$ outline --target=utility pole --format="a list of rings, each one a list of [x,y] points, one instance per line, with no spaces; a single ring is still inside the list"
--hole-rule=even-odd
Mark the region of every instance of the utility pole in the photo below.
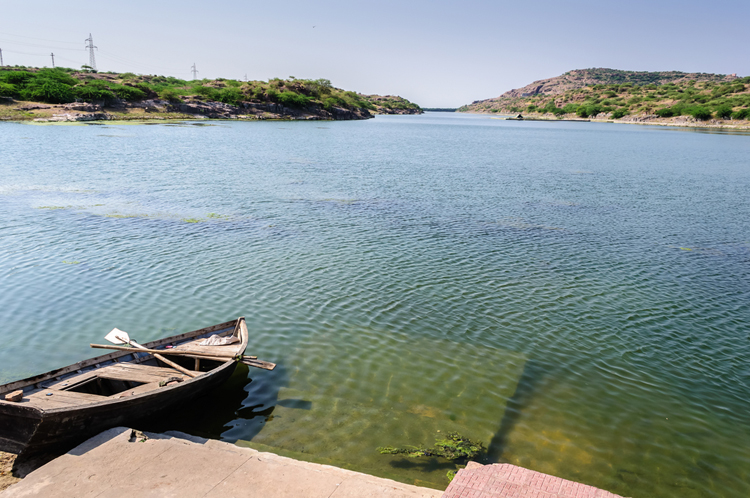
[[[249,81],[248,80],[247,74],[245,74],[245,82]]]
[[[0,67],[4,66],[2,56],[2,49],[0,49]]]
[[[195,62],[191,68],[191,72],[193,73],[193,80],[196,80],[197,78],[197,73],[200,72],[196,69],[196,65]]]
[[[54,53],[51,53],[52,63],[52,67],[54,70],[55,66],[54,57]]]
[[[93,71],[97,71],[96,66],[94,51],[95,47],[97,49],[99,48],[93,45],[93,38],[90,32],[89,38],[85,40],[87,43],[86,49],[89,49],[90,54],[90,60],[89,65]]]

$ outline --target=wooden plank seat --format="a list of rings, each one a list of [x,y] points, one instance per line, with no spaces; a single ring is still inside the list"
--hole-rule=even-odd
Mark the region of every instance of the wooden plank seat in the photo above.
[[[105,396],[69,391],[42,389],[25,395],[21,403],[25,403],[46,410],[100,402],[109,398]]]

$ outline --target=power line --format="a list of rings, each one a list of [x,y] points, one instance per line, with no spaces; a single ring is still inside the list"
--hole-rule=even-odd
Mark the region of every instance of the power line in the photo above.
[[[90,64],[89,65],[93,71],[96,71],[96,62],[95,60],[94,49],[99,47],[93,46],[93,38],[90,32],[89,38],[85,40],[87,43],[86,49],[89,49]]]
[[[75,42],[56,40],[51,40],[42,38],[25,36],[23,35],[19,35],[8,33],[2,33],[2,36],[6,36],[36,40],[56,43],[60,43],[79,46],[79,44]]]

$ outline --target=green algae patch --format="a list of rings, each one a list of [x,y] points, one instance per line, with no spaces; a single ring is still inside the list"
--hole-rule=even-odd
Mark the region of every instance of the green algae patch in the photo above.
[[[35,209],[39,209],[54,210],[65,209],[73,209],[76,207],[71,205],[65,206],[55,206],[49,205],[51,206],[40,206]]]
[[[186,223],[199,223],[207,220],[204,219],[194,218],[184,218],[180,220]]]
[[[82,263],[79,261],[73,261],[63,260],[62,263],[72,265],[76,265]]]
[[[105,214],[104,216],[108,218],[124,219],[129,218],[138,218],[147,217],[147,215],[135,215],[115,214]]]
[[[223,215],[216,213],[207,213],[207,218],[214,220],[229,220],[229,216],[227,215]]]

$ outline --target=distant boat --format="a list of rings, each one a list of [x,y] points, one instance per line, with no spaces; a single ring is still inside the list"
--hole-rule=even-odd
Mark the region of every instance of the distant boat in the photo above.
[[[119,347],[120,351],[113,352],[39,375],[0,386],[0,450],[18,454],[34,454],[72,446],[106,429],[118,426],[133,426],[137,422],[205,394],[220,385],[233,374],[238,359],[258,368],[273,369],[274,364],[242,356],[248,344],[248,333],[244,317],[235,320],[140,345]],[[199,343],[212,336],[219,336],[210,342],[227,342],[227,345],[203,345]],[[153,352],[138,352],[137,348],[145,348]]]

